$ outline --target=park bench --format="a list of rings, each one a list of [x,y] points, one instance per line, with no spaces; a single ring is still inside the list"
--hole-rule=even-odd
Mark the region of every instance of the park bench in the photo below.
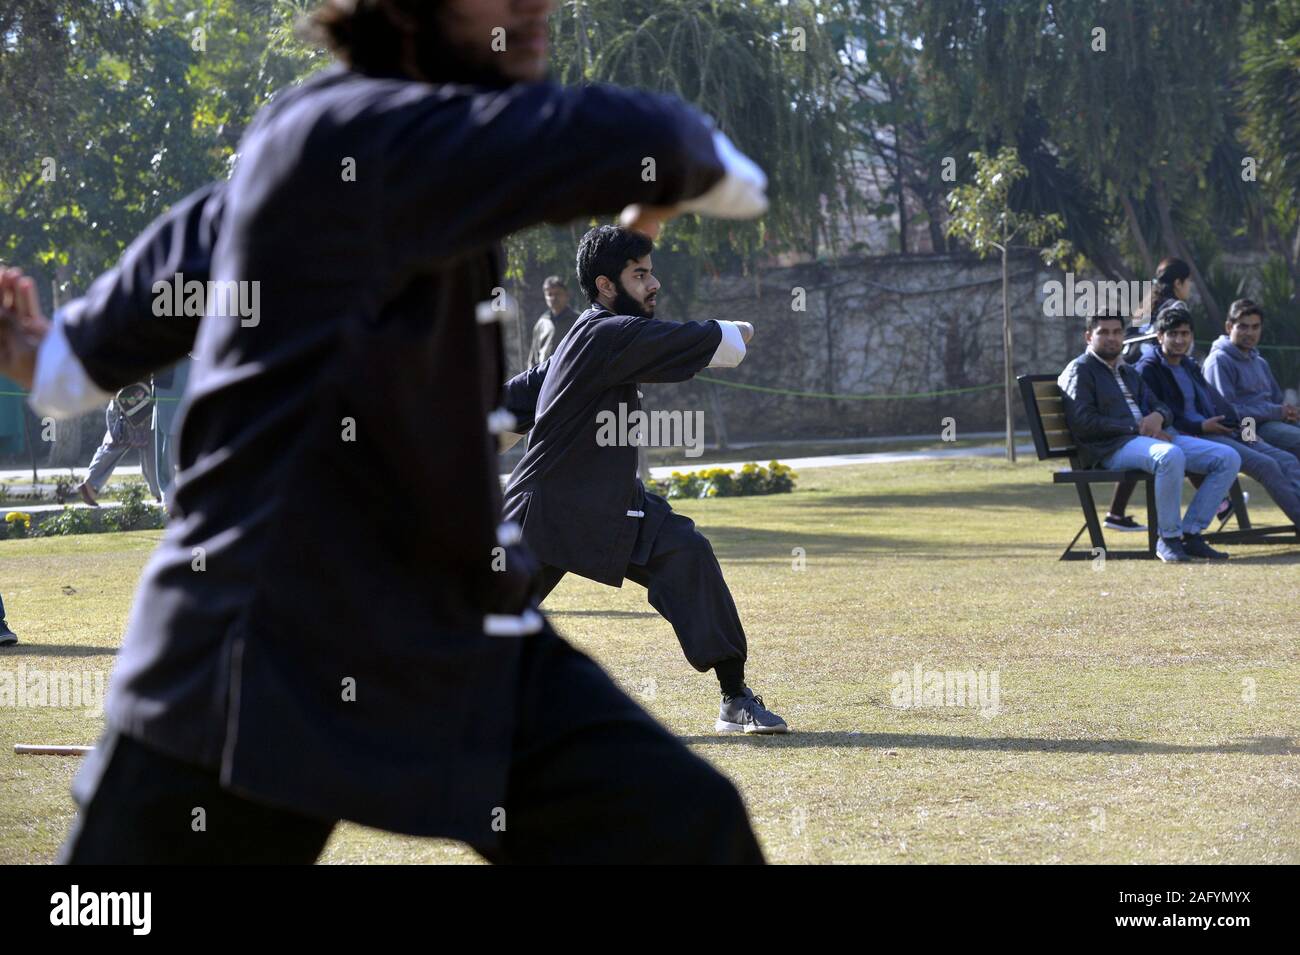
[[[1040,374],[1018,376],[1021,395],[1039,461],[1067,457],[1071,469],[1054,472],[1053,483],[1070,484],[1076,488],[1085,522],[1062,554],[1060,560],[1091,560],[1099,550],[1104,550],[1106,559],[1154,559],[1158,532],[1153,475],[1144,471],[1081,468],[1076,442],[1066,423],[1061,393],[1055,375]],[[1107,547],[1091,486],[1096,483],[1116,483],[1130,478],[1145,486],[1147,509],[1147,547],[1143,550],[1113,550]],[[1208,543],[1280,543],[1300,540],[1300,531],[1293,525],[1253,527],[1239,480],[1235,480],[1228,493],[1233,505],[1230,516],[1236,520],[1237,530],[1224,531],[1227,518],[1220,520],[1216,531],[1204,535]],[[1075,545],[1087,530],[1092,550],[1075,550]]]

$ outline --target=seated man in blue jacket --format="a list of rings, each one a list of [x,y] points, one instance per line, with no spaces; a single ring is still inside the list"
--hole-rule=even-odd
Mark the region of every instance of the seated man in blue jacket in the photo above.
[[[1204,376],[1233,408],[1240,420],[1253,419],[1257,435],[1273,445],[1300,457],[1300,408],[1287,403],[1266,359],[1259,353],[1258,346],[1262,331],[1263,310],[1248,298],[1232,302],[1225,324],[1226,333],[1214,342],[1205,364]]]
[[[1235,479],[1241,459],[1235,450],[1175,431],[1173,411],[1155,397],[1136,370],[1122,361],[1124,323],[1121,318],[1103,314],[1088,317],[1085,335],[1088,350],[1069,364],[1058,377],[1066,420],[1077,444],[1081,466],[1141,470],[1154,474],[1158,530],[1157,555],[1165,562],[1185,562],[1193,558],[1223,560],[1227,555],[1210,547],[1200,536],[1213,517],[1217,505]],[[1186,470],[1207,475],[1184,515],[1180,517],[1182,484]]]
[[[1157,399],[1173,410],[1175,427],[1179,432],[1196,436],[1232,448],[1241,458],[1241,469],[1264,487],[1292,523],[1300,524],[1300,462],[1291,454],[1260,439],[1249,442],[1243,440],[1240,420],[1232,407],[1204,377],[1197,361],[1191,354],[1193,336],[1191,316],[1184,303],[1163,311],[1155,325],[1159,349],[1145,354],[1135,366]]]

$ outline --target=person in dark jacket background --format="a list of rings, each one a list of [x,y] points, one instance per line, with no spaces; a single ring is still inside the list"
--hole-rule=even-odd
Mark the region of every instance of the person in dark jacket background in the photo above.
[[[1192,318],[1185,305],[1165,309],[1155,324],[1159,349],[1145,354],[1136,367],[1153,394],[1173,411],[1175,429],[1232,448],[1241,457],[1241,470],[1261,483],[1292,523],[1300,524],[1300,462],[1293,455],[1258,438],[1249,442],[1243,439],[1240,420],[1233,408],[1204,377],[1197,361],[1190,354],[1193,342]]]
[[[637,477],[637,446],[649,436],[619,435],[606,427],[612,422],[634,420],[640,411],[639,383],[684,381],[708,367],[734,367],[743,359],[751,325],[722,321],[676,323],[654,319],[659,283],[653,274],[651,239],[615,226],[600,226],[584,234],[577,253],[577,278],[591,304],[548,362],[508,381],[504,406],[515,418],[514,432],[530,434],[526,452],[512,474],[506,490],[505,516],[522,527],[523,539],[542,562],[542,599],[570,572],[619,588],[626,577],[647,588],[648,602],[671,623],[688,660],[699,671],[715,670],[723,696],[714,729],[724,732],[784,733],[788,725],[745,685],[746,636],[711,545],[689,519],[675,513],[663,498],[648,491]]]
[[[233,176],[178,203],[130,247],[119,266],[45,322],[31,281],[8,269],[0,278],[0,371],[25,384],[44,413],[72,414],[100,403],[108,392],[194,352],[196,358],[183,407],[174,518],[143,575],[111,684],[106,732],[73,786],[80,810],[63,857],[72,862],[312,861],[339,818],[403,832],[463,839],[494,861],[762,861],[736,789],[623,695],[593,662],[561,641],[534,608],[535,559],[512,547],[504,574],[493,567],[501,502],[489,423],[502,386],[501,330],[482,309],[502,280],[501,237],[535,223],[619,211],[630,224],[657,221],[687,199],[700,214],[757,216],[766,200],[737,211],[736,194],[754,192],[725,153],[730,144],[705,116],[675,98],[597,86],[568,89],[544,81],[549,2],[352,0],[324,4],[315,23],[344,63],[278,94],[248,129]],[[207,303],[206,314],[157,318],[153,288],[181,281],[240,289],[239,313]],[[646,154],[659,156],[655,182],[637,175]],[[506,30],[508,50],[492,49],[497,28]],[[204,807],[206,826],[192,826],[194,806]],[[353,513],[340,522],[335,505],[346,499]],[[385,488],[357,502],[360,485]],[[245,288],[261,310],[242,308]]]
[[[1062,392],[1066,422],[1077,443],[1081,466],[1121,470],[1135,469],[1154,474],[1159,535],[1156,554],[1165,562],[1186,562],[1192,558],[1225,559],[1227,555],[1208,546],[1200,535],[1214,515],[1215,506],[1235,479],[1241,460],[1234,450],[1179,433],[1173,427],[1173,411],[1155,397],[1136,370],[1122,360],[1124,321],[1116,316],[1098,315],[1088,317],[1085,335],[1088,351],[1068,364],[1057,380]],[[1185,513],[1180,517],[1182,481],[1187,468],[1208,475]]]
[[[543,290],[549,308],[535,322],[532,332],[531,343],[525,367],[530,368],[542,363],[550,357],[579,317],[569,303],[569,293],[560,276],[554,275],[544,279]]]

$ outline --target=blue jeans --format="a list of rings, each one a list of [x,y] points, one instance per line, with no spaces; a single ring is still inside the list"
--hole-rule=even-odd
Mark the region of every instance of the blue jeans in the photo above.
[[[1135,437],[1101,462],[1105,468],[1141,470],[1154,475],[1157,520],[1160,536],[1178,539],[1184,533],[1199,533],[1209,525],[1220,503],[1235,480],[1241,464],[1241,458],[1234,448],[1167,430],[1173,439],[1173,443],[1142,436]],[[1185,517],[1180,518],[1183,480],[1187,471],[1207,475],[1188,508]]]
[[[1229,447],[1238,452],[1241,459],[1241,470],[1261,484],[1273,500],[1284,513],[1288,521],[1300,525],[1300,461],[1292,454],[1261,439],[1251,442],[1243,442],[1229,436],[1211,435],[1202,439]]]
[[[1257,436],[1273,446],[1285,450],[1300,458],[1300,425],[1292,424],[1281,421],[1269,421],[1258,424],[1256,430]]]

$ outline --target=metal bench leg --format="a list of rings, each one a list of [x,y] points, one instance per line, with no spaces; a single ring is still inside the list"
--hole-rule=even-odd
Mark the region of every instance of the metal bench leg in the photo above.
[[[1060,560],[1077,559],[1072,553],[1075,544],[1082,535],[1084,530],[1088,531],[1092,548],[1105,550],[1106,546],[1101,524],[1097,517],[1095,501],[1089,484],[1082,482],[1075,485],[1084,515],[1085,523],[1061,556]]]
[[[1148,476],[1145,481],[1146,490],[1148,537],[1148,554],[1154,560],[1157,555],[1156,550],[1159,533],[1154,476]]]
[[[1251,530],[1251,524],[1244,495],[1239,480],[1234,480],[1229,492],[1229,497],[1233,505],[1233,513],[1240,530]]]

